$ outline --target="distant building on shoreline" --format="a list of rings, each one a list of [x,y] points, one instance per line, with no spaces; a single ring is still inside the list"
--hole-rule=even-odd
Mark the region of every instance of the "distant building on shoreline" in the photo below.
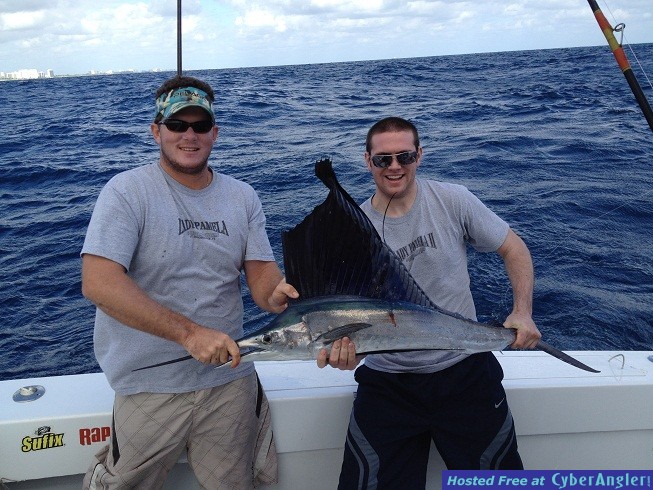
[[[0,82],[6,81],[17,80],[44,79],[49,79],[71,77],[96,76],[130,74],[151,72],[155,73],[173,71],[173,69],[163,69],[155,68],[147,71],[141,71],[133,69],[100,71],[92,70],[83,74],[71,74],[55,75],[53,70],[49,69],[44,72],[33,69],[23,69],[11,72],[6,72],[0,71]]]
[[[52,69],[49,69],[45,72],[34,69],[22,69],[17,71],[11,72],[0,72],[0,79],[13,80],[40,79],[38,78],[54,78],[54,73]]]

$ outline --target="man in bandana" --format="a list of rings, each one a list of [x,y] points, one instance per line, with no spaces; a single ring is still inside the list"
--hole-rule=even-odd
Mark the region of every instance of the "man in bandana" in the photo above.
[[[276,453],[271,431],[268,404],[251,362],[240,364],[239,348],[233,339],[243,335],[243,307],[240,278],[243,271],[254,302],[263,309],[277,314],[285,309],[288,297],[297,297],[295,289],[285,283],[274,258],[265,229],[265,218],[259,198],[251,186],[214,170],[207,162],[218,133],[213,110],[214,94],[209,84],[191,77],[176,77],[165,82],[156,92],[156,114],[150,129],[160,148],[159,160],[115,175],[103,188],[95,206],[81,254],[83,294],[97,306],[94,339],[95,355],[115,393],[111,443],[97,455],[85,478],[84,488],[161,488],[168,473],[184,451],[202,488],[251,488],[256,484],[276,481]],[[165,363],[185,356],[189,358],[181,362]],[[214,368],[231,360],[230,367]],[[161,364],[149,369],[138,369],[151,364]]]

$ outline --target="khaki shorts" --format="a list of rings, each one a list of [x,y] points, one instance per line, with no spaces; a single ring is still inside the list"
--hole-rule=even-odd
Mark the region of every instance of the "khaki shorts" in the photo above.
[[[183,451],[187,450],[188,462],[203,489],[250,489],[261,484],[268,484],[277,482],[277,456],[270,423],[269,405],[255,373],[216,388],[181,394],[161,394],[143,393],[126,396],[116,395],[115,400],[111,443],[97,454],[84,479],[84,489],[122,489],[127,488],[150,489],[161,488],[169,472],[176,463]]]

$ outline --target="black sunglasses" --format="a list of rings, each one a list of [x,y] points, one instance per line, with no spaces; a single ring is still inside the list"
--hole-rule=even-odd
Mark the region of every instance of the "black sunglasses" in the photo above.
[[[396,158],[399,164],[403,166],[413,164],[417,159],[418,151],[407,151],[402,153],[394,154],[387,154],[375,155],[371,156],[372,163],[377,167],[382,168],[387,168],[392,164],[393,158],[397,157]]]
[[[164,124],[169,131],[180,133],[185,133],[190,126],[196,134],[204,134],[209,132],[214,127],[214,123],[210,120],[202,120],[190,123],[186,121],[174,119],[167,119],[158,123],[159,125]]]

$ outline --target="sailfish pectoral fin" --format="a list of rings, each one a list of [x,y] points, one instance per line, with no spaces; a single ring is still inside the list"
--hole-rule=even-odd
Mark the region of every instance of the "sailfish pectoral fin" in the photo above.
[[[571,365],[578,368],[589,372],[596,373],[600,373],[600,371],[594,369],[588,366],[574,358],[541,340],[539,340],[537,345],[537,349],[541,350]]]
[[[314,341],[322,341],[325,345],[331,343],[344,337],[347,337],[356,332],[373,326],[372,324],[361,322],[350,323],[325,332],[317,336]]]

